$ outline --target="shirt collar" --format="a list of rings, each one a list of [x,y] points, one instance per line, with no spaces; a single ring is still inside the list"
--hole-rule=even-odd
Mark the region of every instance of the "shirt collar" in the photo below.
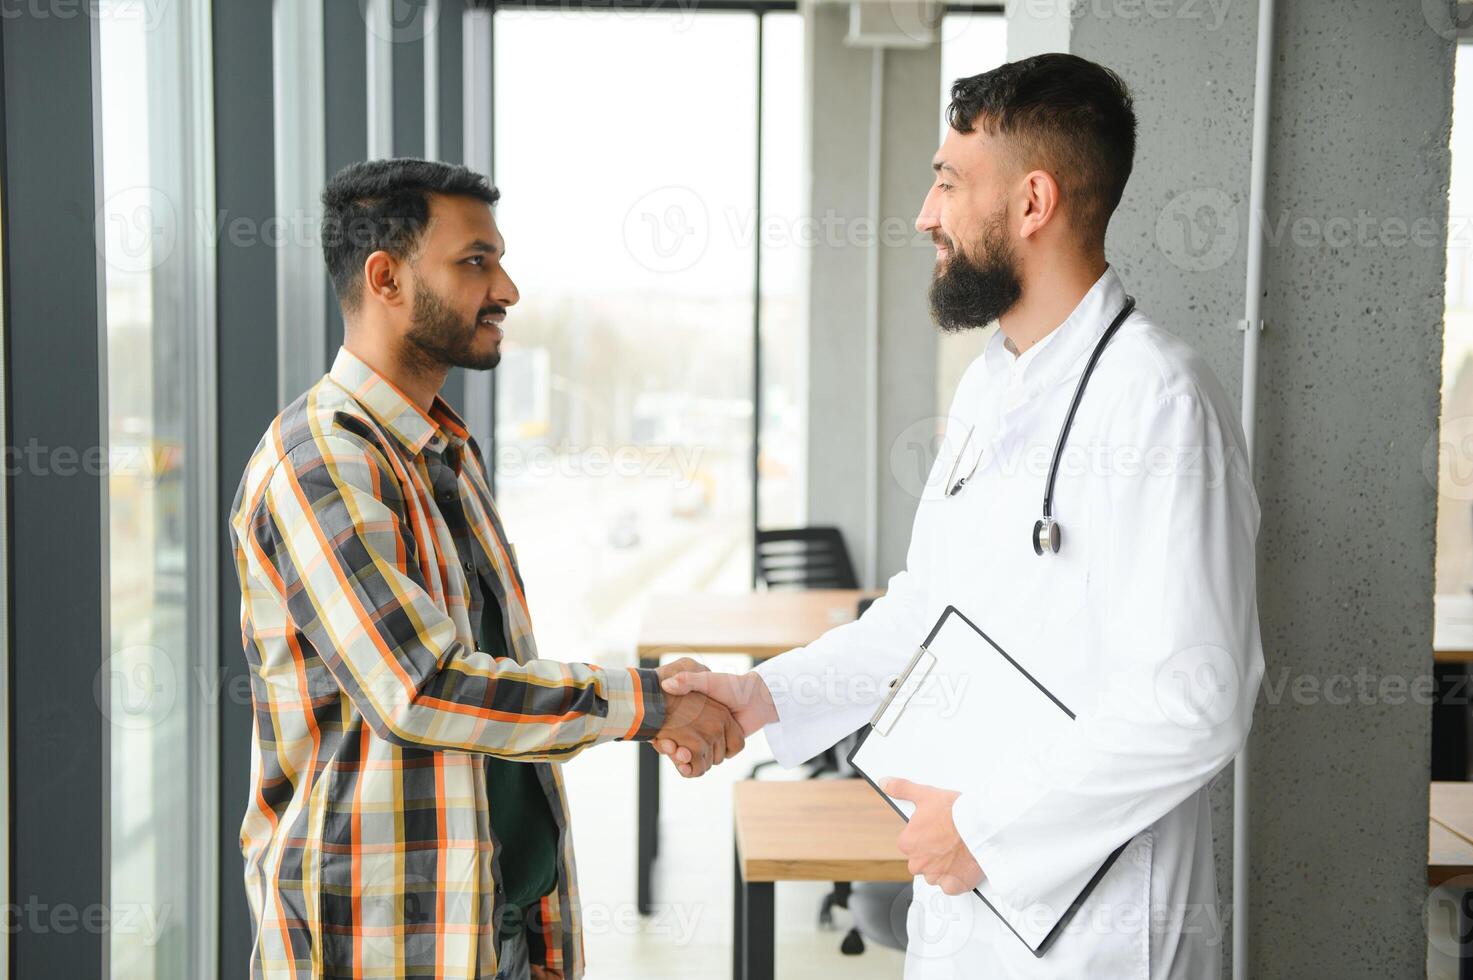
[[[1022,353],[1014,355],[1009,365],[1010,369],[1014,375],[1021,376],[1030,362],[1038,356],[1039,352],[1058,336],[1058,329],[1047,334]],[[1013,354],[1011,347],[1006,337],[1004,335],[1003,348],[1008,354]]]
[[[1036,391],[1063,377],[1097,341],[1121,307],[1125,298],[1124,286],[1112,265],[1108,266],[1062,323],[1021,355],[1015,355],[1004,346],[1006,336],[998,329],[983,354],[988,376],[1006,375],[1016,362],[1023,374],[1023,381],[1030,391]]]
[[[460,417],[437,393],[428,415],[390,381],[345,348],[340,347],[329,372],[329,377],[365,407],[381,425],[396,437],[416,456],[426,448],[439,453],[449,446],[460,449],[468,437],[468,431]]]

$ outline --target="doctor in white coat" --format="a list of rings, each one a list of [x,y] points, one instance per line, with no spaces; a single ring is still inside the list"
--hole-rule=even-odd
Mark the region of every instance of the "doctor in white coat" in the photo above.
[[[1058,553],[1035,553],[1034,535],[1056,439],[1086,362],[1126,300],[1125,285],[1104,257],[1105,228],[1130,175],[1136,124],[1128,92],[1115,73],[1075,56],[1050,53],[957,81],[918,226],[938,248],[930,305],[943,330],[1001,326],[959,385],[936,462],[921,493],[905,568],[863,617],[741,675],[688,672],[665,682],[670,692],[701,691],[728,704],[748,734],[762,728],[780,764],[795,767],[866,723],[879,699],[947,605],[955,604],[1078,714],[1070,739],[1025,767],[1009,786],[927,787],[896,779],[886,790],[917,805],[898,841],[917,877],[908,923],[907,978],[1068,978],[1072,980],[1212,980],[1220,975],[1223,933],[1216,895],[1208,786],[1246,739],[1263,667],[1255,594],[1255,540],[1260,515],[1234,407],[1200,356],[1137,309],[1104,348],[1083,392],[1060,465],[1052,504],[1060,532]],[[1034,956],[970,890],[985,876],[1024,909],[1031,898],[1129,844],[1042,959]],[[976,753],[1027,753],[1025,732],[1016,745],[976,745]],[[683,764],[679,749],[656,746]]]

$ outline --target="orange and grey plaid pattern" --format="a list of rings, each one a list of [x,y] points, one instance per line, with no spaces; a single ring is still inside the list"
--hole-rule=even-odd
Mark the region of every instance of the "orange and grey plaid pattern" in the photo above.
[[[278,415],[250,459],[232,508],[230,531],[242,592],[242,632],[250,673],[254,718],[250,798],[240,834],[254,928],[251,977],[493,978],[497,967],[496,927],[504,911],[483,759],[486,753],[536,764],[560,830],[558,885],[529,919],[533,960],[575,978],[583,974],[583,949],[566,798],[557,763],[600,741],[650,738],[663,722],[663,701],[653,671],[538,660],[520,573],[493,504],[476,444],[452,409],[437,397],[428,416],[384,378],[344,348],[327,376]],[[468,575],[498,583],[510,658],[476,650]],[[426,472],[427,453],[458,472],[455,491],[471,524],[471,558],[462,562]]]

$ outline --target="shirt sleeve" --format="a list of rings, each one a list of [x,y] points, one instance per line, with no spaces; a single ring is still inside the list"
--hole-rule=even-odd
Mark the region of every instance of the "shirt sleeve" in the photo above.
[[[865,725],[897,676],[925,635],[918,586],[910,571],[901,571],[889,580],[887,591],[856,621],[831,630],[811,644],[770,659],[755,668],[770,690],[779,720],[763,729],[777,763],[787,768],[798,766]]]
[[[599,741],[650,739],[664,722],[664,705],[655,670],[617,669],[540,659],[523,664],[468,647],[457,638],[453,619],[432,600],[421,564],[437,559],[420,551],[393,473],[384,457],[366,442],[344,434],[328,434],[293,450],[277,465],[251,517],[249,573],[268,583],[283,597],[290,623],[306,637],[341,689],[379,737],[403,746],[476,752],[523,759],[564,759]]]
[[[1107,667],[1096,702],[1023,777],[1025,790],[1006,793],[964,792],[953,805],[953,816],[961,836],[987,877],[1015,907],[1023,908],[1104,861],[1117,847],[1167,814],[1224,768],[1246,740],[1263,668],[1255,589],[1255,541],[1260,514],[1240,442],[1195,394],[1162,398],[1123,434],[1124,443],[1144,450],[1138,474],[1111,474],[1110,566],[1105,584],[1105,626],[1099,637]]]

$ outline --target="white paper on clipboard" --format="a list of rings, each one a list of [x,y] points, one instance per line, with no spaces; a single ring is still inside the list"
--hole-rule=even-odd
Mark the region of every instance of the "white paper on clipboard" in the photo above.
[[[1001,816],[1001,823],[1025,810],[1043,790],[1038,764],[1074,724],[1074,714],[959,611],[949,606],[899,678],[848,759],[906,820],[915,810],[912,802],[892,799],[880,789],[890,777],[958,791],[986,793],[991,811]],[[1036,955],[1041,957],[1071,913],[1123,849],[1124,844],[1099,869],[1089,869],[1026,907],[1016,908],[986,878],[976,893]]]

